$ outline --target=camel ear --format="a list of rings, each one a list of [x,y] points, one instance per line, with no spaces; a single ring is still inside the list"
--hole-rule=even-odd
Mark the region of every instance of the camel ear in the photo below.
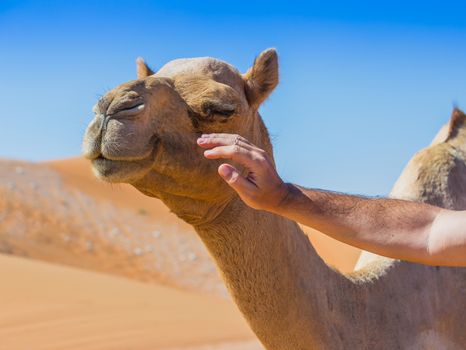
[[[137,77],[138,79],[142,79],[154,74],[154,73],[146,63],[142,57],[138,57],[136,60],[137,72]]]
[[[466,116],[464,112],[458,108],[455,108],[452,113],[452,115],[449,124],[448,135],[447,140],[454,138],[460,131],[463,127],[466,131]]]
[[[263,101],[267,98],[277,85],[279,80],[278,65],[278,56],[275,49],[267,49],[260,54],[255,60],[253,66],[243,75],[246,85],[245,89],[247,98],[250,105],[254,108],[258,108]]]

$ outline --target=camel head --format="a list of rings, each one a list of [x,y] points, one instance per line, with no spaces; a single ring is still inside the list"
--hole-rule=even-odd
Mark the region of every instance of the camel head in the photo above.
[[[455,108],[448,124],[443,127],[434,139],[430,146],[418,152],[407,165],[394,187],[391,194],[392,197],[410,200],[416,200],[450,209],[461,210],[466,210],[466,114],[459,109]]]
[[[234,133],[242,135],[271,153],[271,147],[267,132],[258,113],[258,108],[278,84],[278,59],[275,49],[269,49],[259,55],[250,69],[245,74],[241,74],[229,64],[213,58],[201,58],[179,59],[169,62],[154,74],[141,58],[137,60],[137,79],[118,86],[110,91],[98,101],[93,110],[95,114],[85,133],[83,144],[83,155],[91,161],[95,175],[105,181],[116,183],[130,183],[145,194],[162,199],[176,214],[188,221],[193,221],[213,214],[207,213],[217,206],[225,205],[235,195],[217,174],[217,168],[220,162],[207,161],[203,156],[203,151],[196,144],[197,138],[204,133]]]

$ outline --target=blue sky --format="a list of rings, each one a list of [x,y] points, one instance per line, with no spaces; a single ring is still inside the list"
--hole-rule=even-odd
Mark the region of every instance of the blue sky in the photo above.
[[[142,55],[155,69],[171,59],[182,57],[211,56],[226,60],[245,72],[259,52],[268,47],[276,47],[280,56],[281,84],[260,110],[273,137],[280,174],[287,180],[308,186],[369,195],[386,195],[407,161],[418,150],[428,144],[442,124],[446,123],[454,103],[466,109],[466,3],[462,1],[359,2],[339,1],[112,1],[17,1],[1,0],[0,5],[0,90],[1,101],[0,157],[34,160],[55,159],[79,155],[82,134],[92,115],[91,108],[100,94],[125,81],[135,78],[134,58]]]

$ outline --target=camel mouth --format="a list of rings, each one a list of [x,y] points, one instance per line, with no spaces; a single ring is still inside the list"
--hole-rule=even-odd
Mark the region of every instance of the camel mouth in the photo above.
[[[147,157],[147,158],[135,161],[121,160],[116,160],[108,159],[102,156],[100,156],[91,161],[93,173],[99,178],[107,182],[118,183],[130,183],[138,180],[147,174],[155,163],[153,157]]]
[[[123,160],[114,160],[107,158],[102,155],[99,155],[91,161],[93,165],[95,164],[99,166],[99,165],[103,165],[102,166],[110,164],[112,162],[126,162]]]
[[[95,175],[99,178],[105,181],[110,182],[130,183],[140,179],[148,173],[153,166],[155,162],[158,146],[157,148],[158,142],[153,142],[150,153],[144,157],[129,159],[115,159],[106,157],[101,153],[91,160],[92,168]]]

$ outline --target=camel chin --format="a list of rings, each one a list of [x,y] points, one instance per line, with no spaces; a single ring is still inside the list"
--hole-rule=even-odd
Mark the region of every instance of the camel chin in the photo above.
[[[149,173],[153,165],[153,160],[149,159],[133,161],[117,160],[112,160],[100,157],[92,161],[92,169],[95,176],[104,181],[112,183],[133,183],[139,180]]]

